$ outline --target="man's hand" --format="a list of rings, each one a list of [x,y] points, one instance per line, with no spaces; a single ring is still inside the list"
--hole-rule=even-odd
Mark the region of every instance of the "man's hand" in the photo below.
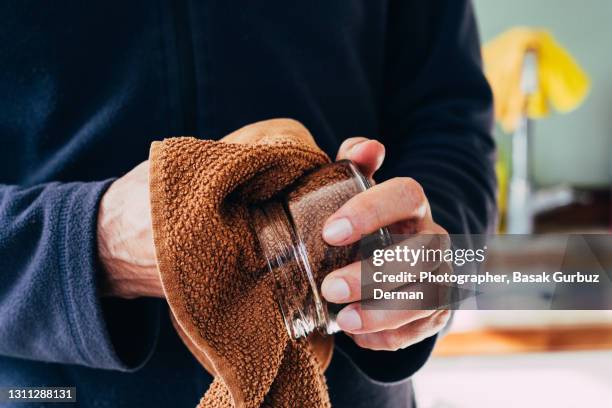
[[[149,196],[149,183],[148,179],[149,163],[145,161],[114,182],[103,196],[99,207],[97,239],[99,257],[105,271],[101,284],[101,294],[126,298],[133,298],[141,296],[162,297],[163,293],[159,273],[157,268],[152,233]]]
[[[101,279],[101,295],[133,298],[143,296],[164,297],[160,276],[157,268],[151,221],[148,174],[149,170],[149,162],[145,161],[112,184],[102,198],[99,208],[97,238],[98,253],[105,272]],[[252,123],[226,136],[220,140],[227,143],[253,144],[265,137],[276,134],[290,134],[304,143],[316,145],[310,134],[302,124],[292,119],[279,118]]]
[[[365,310],[361,308],[361,279],[360,262],[356,262],[330,273],[322,282],[322,293],[327,301],[335,303],[351,303],[340,311],[337,317],[337,322],[341,329],[351,336],[360,347],[376,350],[395,350],[407,347],[435,334],[444,327],[450,316],[450,311],[420,310]],[[369,234],[387,225],[392,233],[401,234],[426,234],[447,235],[447,232],[433,221],[429,204],[420,185],[411,178],[395,178],[384,182],[352,198],[327,220],[323,232],[324,239],[331,245],[347,245],[359,240],[363,234]],[[384,146],[377,141],[364,138],[353,138],[345,140],[339,150],[337,159],[350,159],[358,166],[365,176],[371,179],[374,173],[382,164],[385,152]]]

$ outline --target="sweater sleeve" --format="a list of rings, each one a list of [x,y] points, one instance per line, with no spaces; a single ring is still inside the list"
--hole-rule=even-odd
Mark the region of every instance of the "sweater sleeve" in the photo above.
[[[430,203],[435,220],[452,234],[476,234],[489,232],[494,225],[496,213],[495,199],[496,185],[494,170],[495,145],[492,136],[492,94],[481,67],[480,41],[470,0],[436,0],[428,3],[396,1],[395,19],[391,17],[387,74],[383,118],[382,140],[390,147],[381,175],[383,179],[400,176],[410,176],[422,184]],[[409,16],[413,24],[401,21]]]
[[[152,351],[157,334],[157,319],[158,302],[148,299],[135,301],[101,300],[96,292],[99,272],[96,238],[98,201],[112,180],[100,182],[76,183],[50,183],[27,187],[0,185],[0,355],[41,361],[83,365],[90,367],[128,371],[140,367]]]
[[[484,233],[491,230],[495,220],[495,197],[496,185],[493,160],[494,144],[491,134],[492,116],[492,95],[481,68],[480,47],[475,18],[470,0],[450,0],[414,1],[399,0],[390,3],[385,81],[386,85],[382,103],[381,139],[387,148],[387,156],[383,167],[377,176],[381,180],[402,176],[412,177],[422,185],[431,205],[434,220],[452,234]],[[397,352],[372,351],[359,348],[343,334],[338,339],[338,346],[352,358],[353,362],[373,380],[384,382],[400,381],[413,375],[427,360],[435,344],[437,335]]]

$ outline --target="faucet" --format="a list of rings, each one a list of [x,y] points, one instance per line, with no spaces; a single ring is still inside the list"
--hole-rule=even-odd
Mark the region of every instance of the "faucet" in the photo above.
[[[571,187],[564,185],[559,185],[547,188],[539,189],[534,188],[531,181],[531,166],[530,153],[532,149],[533,121],[529,118],[525,107],[516,130],[512,136],[512,150],[511,173],[508,194],[507,234],[531,234],[534,230],[534,221],[537,214],[556,208],[570,204],[576,201],[576,194]],[[521,90],[527,98],[537,92],[539,86],[537,53],[533,50],[528,50],[524,57],[521,78]]]

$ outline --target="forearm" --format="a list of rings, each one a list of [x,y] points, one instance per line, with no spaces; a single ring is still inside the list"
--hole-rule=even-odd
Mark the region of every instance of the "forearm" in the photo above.
[[[96,239],[98,206],[100,198],[112,181],[81,183],[49,183],[28,188],[0,185],[0,270],[2,274],[0,281],[0,353],[7,356],[53,362],[77,364],[101,368],[129,369],[117,354],[107,327],[105,314],[99,298],[99,279],[102,273],[98,260]]]

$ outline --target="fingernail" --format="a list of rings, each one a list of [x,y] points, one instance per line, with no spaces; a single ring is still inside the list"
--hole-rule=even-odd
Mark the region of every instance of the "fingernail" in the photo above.
[[[361,319],[357,311],[353,309],[348,309],[344,308],[346,309],[341,310],[336,319],[337,323],[342,330],[350,331],[360,329],[362,325]]]
[[[326,225],[323,231],[323,237],[328,243],[332,244],[336,243],[340,243],[344,241],[349,238],[352,234],[353,229],[350,221],[346,218],[340,218]]]
[[[340,302],[344,300],[349,298],[350,294],[350,289],[348,285],[344,279],[340,278],[331,278],[323,281],[322,288],[321,288],[323,296],[329,301],[334,302]]]

